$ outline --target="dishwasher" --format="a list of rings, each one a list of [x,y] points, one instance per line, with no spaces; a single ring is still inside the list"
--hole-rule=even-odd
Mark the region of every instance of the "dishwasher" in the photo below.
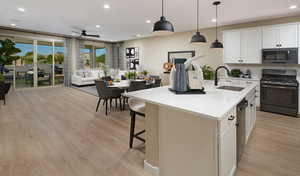
[[[237,105],[237,120],[236,124],[237,128],[236,127],[237,136],[236,149],[237,149],[236,153],[237,161],[237,165],[241,159],[241,157],[243,153],[246,141],[246,109],[248,105],[248,101],[244,99]]]

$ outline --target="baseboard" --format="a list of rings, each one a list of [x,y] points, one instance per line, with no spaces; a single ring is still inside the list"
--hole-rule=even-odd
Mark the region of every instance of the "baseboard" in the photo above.
[[[154,166],[153,166],[145,160],[144,161],[144,170],[145,170],[155,176],[159,176],[159,168]]]

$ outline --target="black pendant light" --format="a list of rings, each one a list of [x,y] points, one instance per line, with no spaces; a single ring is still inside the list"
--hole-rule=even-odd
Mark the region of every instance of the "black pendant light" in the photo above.
[[[222,43],[218,41],[218,8],[217,10],[219,4],[220,6],[221,2],[220,1],[216,1],[212,4],[215,6],[216,6],[216,40],[211,44],[211,48],[223,48],[223,44]]]
[[[174,28],[171,22],[167,21],[165,17],[164,16],[164,0],[162,0],[162,15],[160,19],[160,20],[155,23],[153,28],[153,32],[167,33],[168,32],[174,32]]]
[[[206,39],[205,36],[201,35],[199,31],[199,0],[197,0],[197,32],[192,36],[191,43],[206,43]]]

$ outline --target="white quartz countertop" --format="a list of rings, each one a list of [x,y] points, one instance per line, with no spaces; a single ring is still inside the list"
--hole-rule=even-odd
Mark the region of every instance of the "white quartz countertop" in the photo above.
[[[205,81],[204,85],[206,94],[188,95],[177,95],[169,91],[167,86],[149,89],[137,91],[133,92],[125,93],[126,96],[139,99],[144,101],[166,107],[173,108],[197,115],[204,117],[213,119],[218,120],[222,120],[227,112],[228,112],[233,108],[249,93],[254,89],[256,85],[235,85],[238,87],[244,87],[243,91],[232,91],[228,90],[218,89],[214,86],[213,81]],[[221,84],[217,87],[222,86]]]

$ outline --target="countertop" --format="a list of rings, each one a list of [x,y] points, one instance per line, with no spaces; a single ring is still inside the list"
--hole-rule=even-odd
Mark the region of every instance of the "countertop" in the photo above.
[[[169,91],[167,86],[149,89],[142,90],[133,92],[125,93],[125,96],[135,98],[151,103],[166,107],[173,108],[197,115],[200,117],[210,118],[216,120],[221,120],[225,117],[226,113],[236,106],[243,98],[255,88],[256,84],[250,85],[235,85],[239,87],[244,87],[243,91],[233,91],[220,89],[216,89],[216,86],[214,86],[213,81],[204,81],[204,85],[206,94],[196,95],[177,95]],[[217,87],[222,86],[221,84]]]

